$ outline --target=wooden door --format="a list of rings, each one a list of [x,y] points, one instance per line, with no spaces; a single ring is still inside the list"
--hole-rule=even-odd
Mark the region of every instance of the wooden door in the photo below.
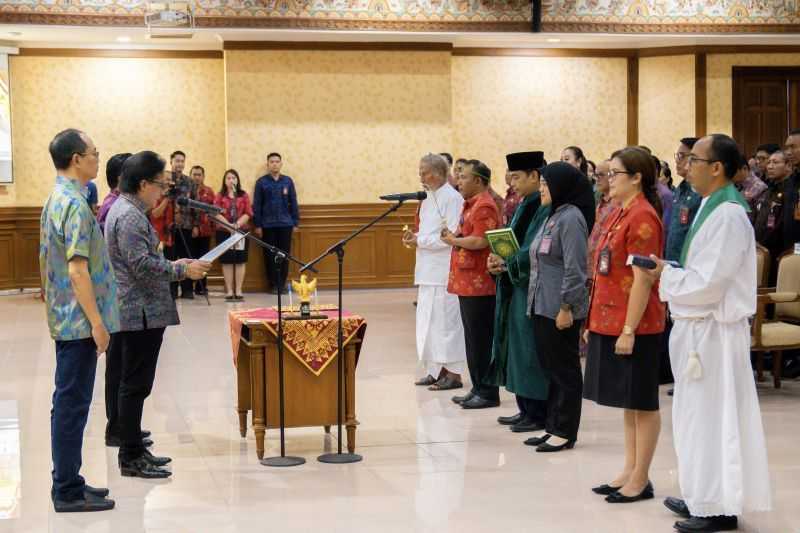
[[[800,127],[798,113],[800,109],[800,68],[782,67],[771,68],[763,67],[733,67],[733,135],[748,155],[752,155],[759,144],[766,143],[776,143],[782,146],[790,129]]]

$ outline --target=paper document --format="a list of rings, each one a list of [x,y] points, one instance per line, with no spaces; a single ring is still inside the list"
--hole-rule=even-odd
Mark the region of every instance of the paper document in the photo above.
[[[240,250],[244,250],[244,241],[246,234],[234,233],[229,237],[214,248],[198,259],[207,262],[212,262],[217,259],[227,251],[232,248]],[[241,243],[240,247],[236,246]]]

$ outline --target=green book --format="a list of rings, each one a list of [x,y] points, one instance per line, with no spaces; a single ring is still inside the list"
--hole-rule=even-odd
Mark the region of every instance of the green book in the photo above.
[[[501,228],[503,229],[491,230],[484,233],[489,242],[492,252],[506,260],[520,249],[516,236],[511,228]]]

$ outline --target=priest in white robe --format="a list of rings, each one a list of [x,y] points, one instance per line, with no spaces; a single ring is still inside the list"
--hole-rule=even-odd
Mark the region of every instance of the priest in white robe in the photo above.
[[[689,157],[689,182],[702,197],[702,203],[687,237],[681,256],[682,268],[666,267],[660,260],[656,269],[649,272],[660,279],[660,296],[669,306],[675,324],[670,337],[671,366],[675,377],[673,409],[673,429],[682,498],[667,498],[664,503],[671,510],[685,519],[675,523],[675,529],[682,533],[737,530],[739,515],[746,512],[769,510],[771,504],[767,455],[758,398],[750,360],[750,328],[748,320],[756,311],[757,294],[755,240],[752,227],[747,216],[747,204],[731,183],[740,161],[739,150],[734,140],[725,135],[716,134],[699,139]]]
[[[409,231],[404,234],[403,240],[406,245],[416,247],[415,283],[418,287],[416,319],[416,335],[418,355],[425,375],[415,383],[420,386],[428,386],[430,390],[448,390],[462,387],[461,375],[466,358],[464,333],[460,314],[458,296],[446,292],[452,248],[440,239],[442,230],[446,228],[453,232],[457,229],[464,198],[447,182],[448,164],[442,156],[430,153],[421,159],[419,169],[420,179],[428,194],[427,198],[421,202],[417,215],[415,232]]]

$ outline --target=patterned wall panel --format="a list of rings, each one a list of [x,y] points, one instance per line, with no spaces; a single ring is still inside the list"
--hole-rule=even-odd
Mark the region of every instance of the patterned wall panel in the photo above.
[[[419,158],[427,152],[449,150],[451,146],[450,54],[445,52],[273,51],[226,51],[228,150],[230,165],[240,170],[246,188],[251,189],[256,178],[264,173],[264,163],[267,152],[276,151],[284,155],[284,172],[295,179],[301,204],[371,202],[381,194],[417,189]]]
[[[530,27],[531,5],[529,0],[200,0],[193,3],[198,25],[217,27],[269,27],[278,28],[423,31],[525,31]],[[792,32],[800,22],[800,1],[793,0],[543,0],[543,22],[545,31],[680,32],[754,32],[759,31]],[[4,22],[103,25],[141,25],[147,3],[143,0],[77,0],[69,2],[55,2],[51,0],[13,0],[0,2],[0,20]]]
[[[493,170],[493,185],[497,191],[504,190],[505,154],[509,152],[536,149],[544,151],[548,161],[557,160],[563,147],[574,144],[580,145],[591,160],[606,157],[625,144],[627,119],[627,65],[624,58],[469,57],[453,56],[453,106],[454,126],[453,135],[456,155],[464,157],[476,158],[486,161]]]
[[[218,185],[225,167],[224,61],[217,59],[144,59],[57,57],[19,57],[11,57],[12,124],[15,183],[0,194],[0,206],[41,206],[51,190],[55,172],[46,148],[55,133],[67,127],[78,127],[90,135],[101,153],[101,167],[97,182],[101,201],[108,189],[104,172],[105,162],[113,153],[151,149],[167,157],[173,150],[181,149],[187,153],[187,165],[200,164],[205,166],[208,178]]]
[[[640,58],[639,71],[639,143],[649,146],[660,158],[668,161],[674,170],[673,154],[681,138],[695,135],[695,65],[693,55]]]

